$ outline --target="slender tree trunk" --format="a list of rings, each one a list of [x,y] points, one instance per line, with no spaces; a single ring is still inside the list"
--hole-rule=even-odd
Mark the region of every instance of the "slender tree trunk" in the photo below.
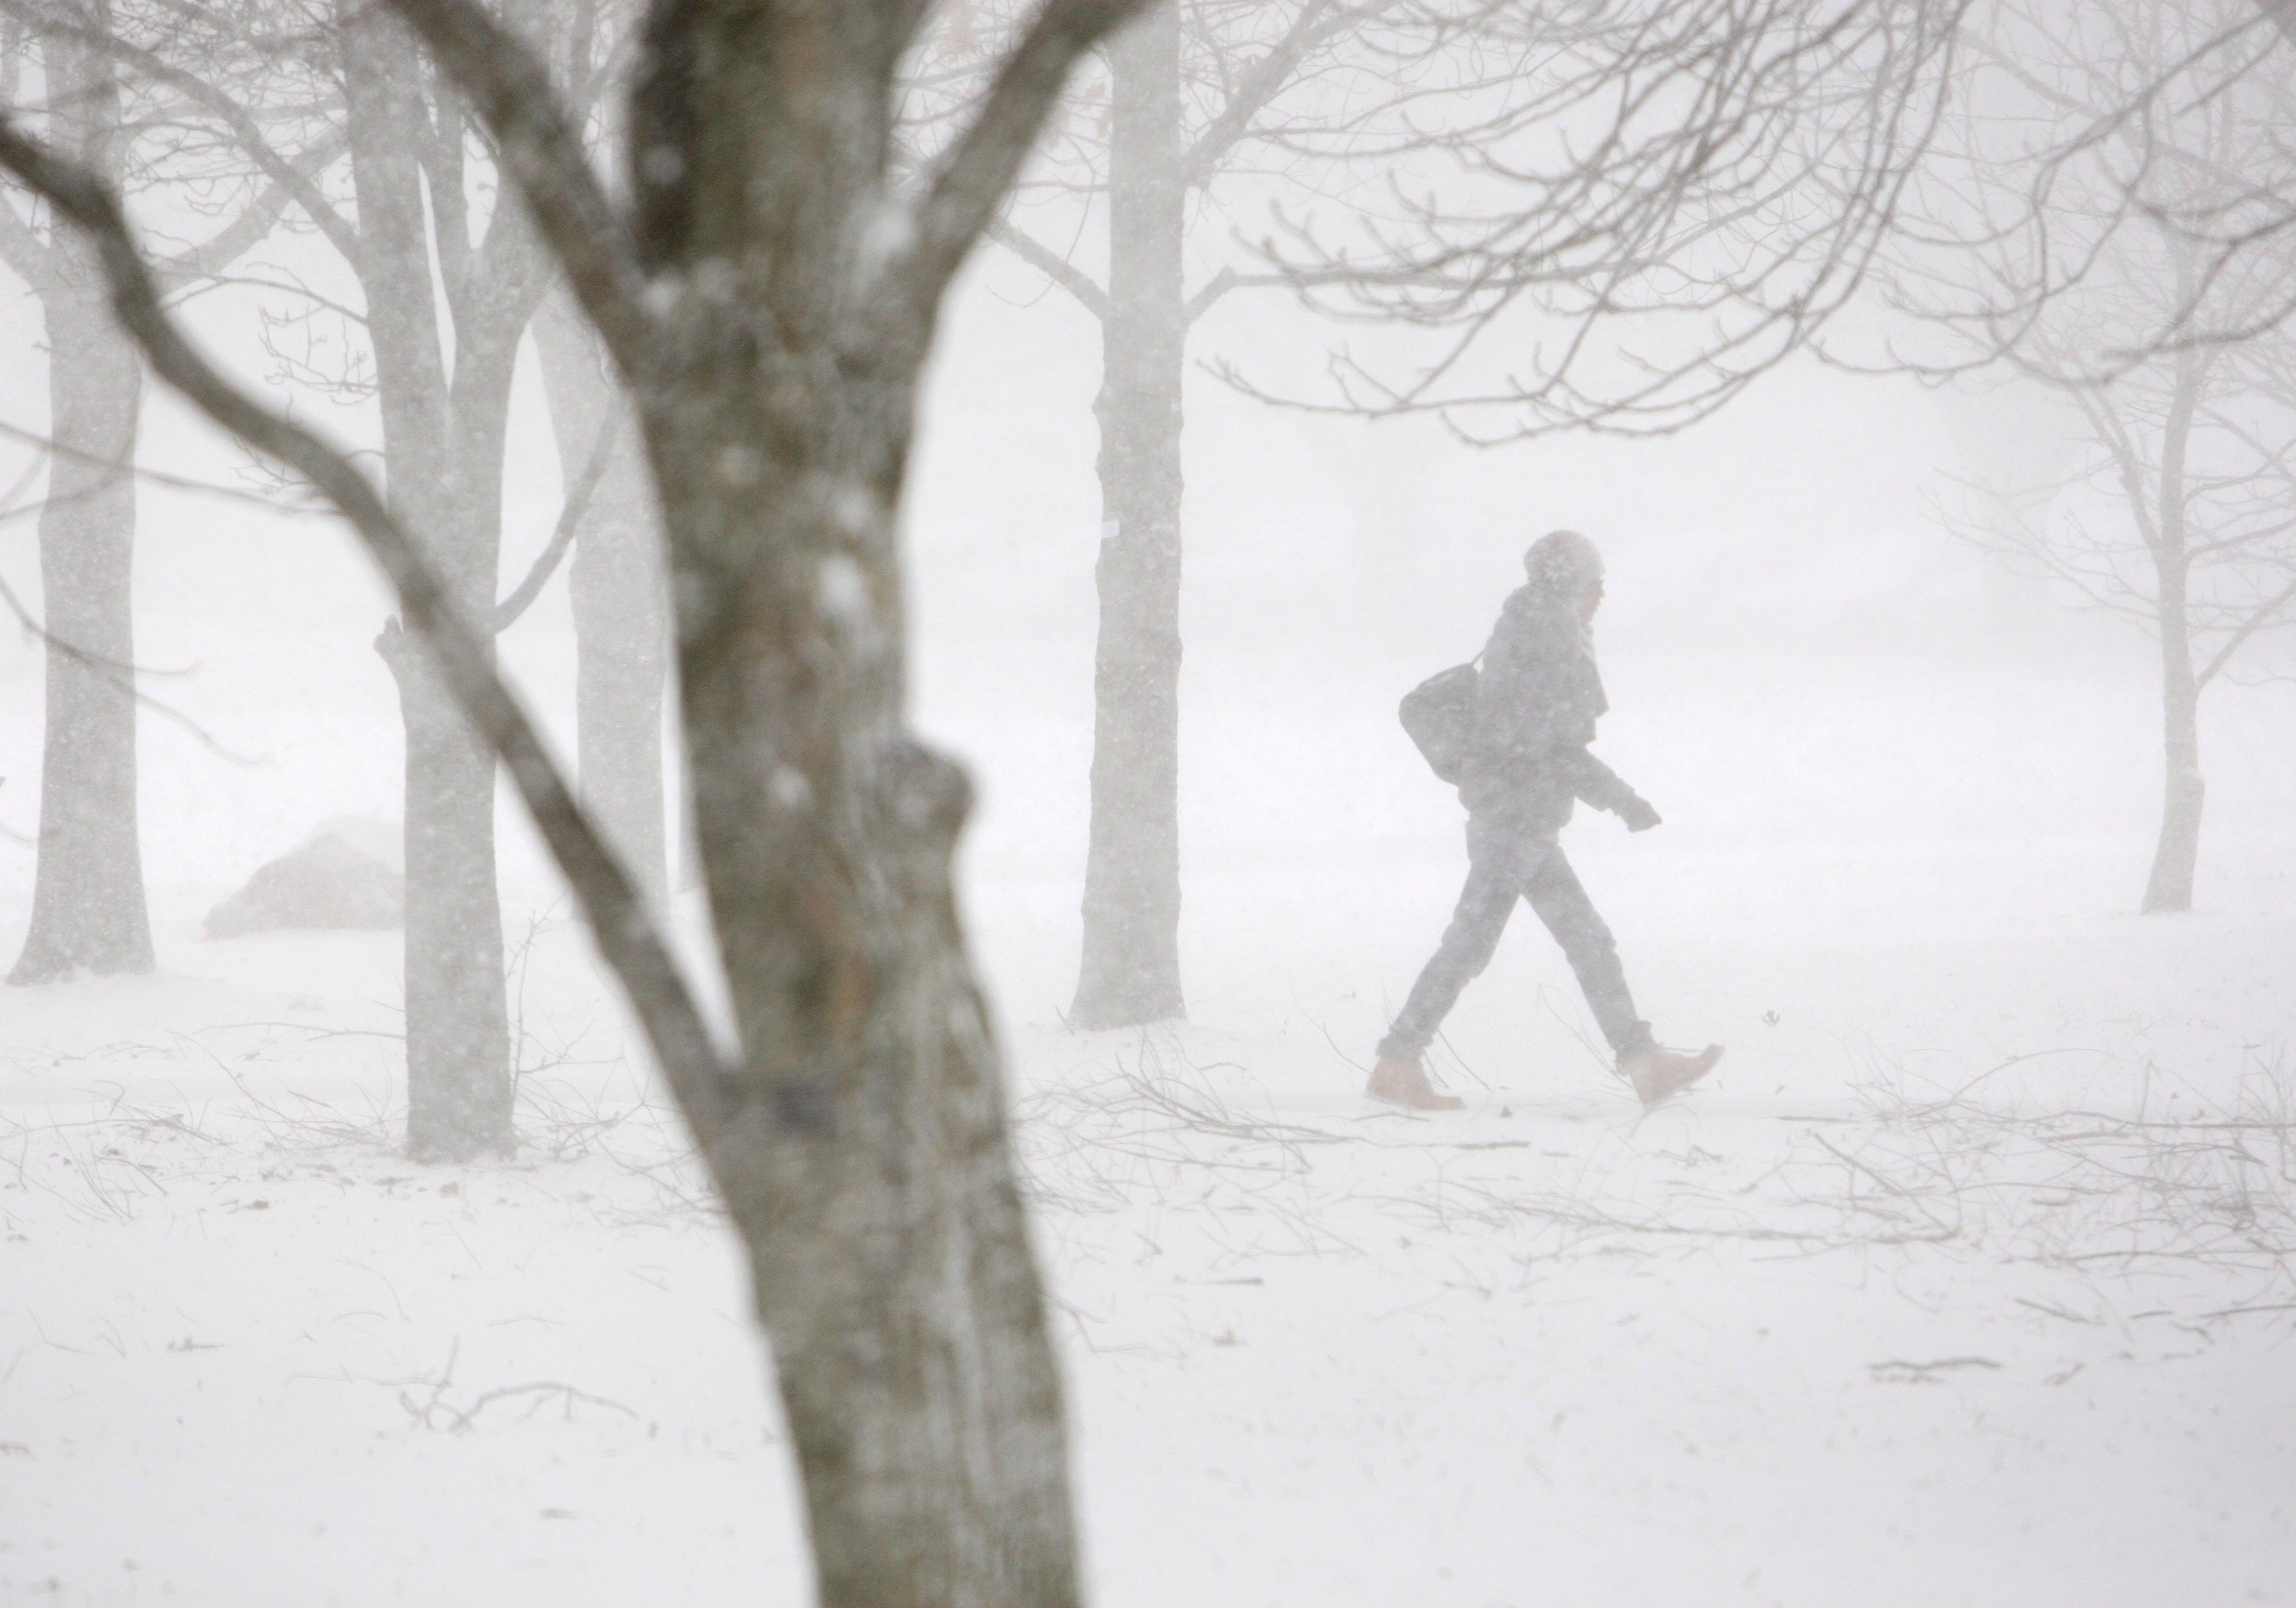
[[[75,234],[59,229],[47,254],[58,283],[45,303],[53,440],[46,498],[38,524],[45,631],[45,714],[37,863],[29,930],[10,981],[34,984],[79,973],[147,973],[154,966],[140,851],[131,575],[136,497],[132,472],[143,381],[141,356],[111,314],[95,256]],[[59,33],[43,40],[57,143],[116,186],[121,164],[119,96],[107,59]]]
[[[2200,763],[2197,714],[2199,694],[2187,624],[2186,575],[2181,565],[2161,567],[2159,610],[2162,679],[2164,799],[2160,834],[2141,908],[2144,913],[2184,912],[2192,909],[2205,794]]]
[[[2164,796],[2161,831],[2142,905],[2144,913],[2184,912],[2191,909],[2205,789],[2199,762],[2197,714],[2199,689],[2194,664],[2189,602],[2187,474],[2193,428],[2218,348],[2186,347],[2173,355],[2175,383],[2164,422],[2151,545],[2156,576],[2156,616],[2162,668]],[[2178,255],[2180,297],[2191,282],[2189,252]]]
[[[1178,687],[1181,666],[1182,394],[1186,324],[1183,282],[1184,201],[1177,4],[1163,0],[1109,46],[1113,96],[1110,153],[1111,306],[1103,323],[1103,380],[1096,407],[1104,520],[1096,570],[1100,617],[1095,671],[1095,717],[1080,974],[1070,1019],[1083,1028],[1119,1027],[1177,1016],[1185,1011],[1179,964]]]
[[[578,764],[584,803],[613,843],[642,889],[659,900],[668,888],[662,719],[667,678],[667,599],[659,528],[640,435],[611,380],[594,335],[562,290],[546,298],[533,324],[562,463],[570,487],[584,471],[605,427],[613,429],[607,466],[594,487],[573,549],[570,587],[577,649]]]
[[[412,39],[387,10],[342,3],[347,124],[364,259],[359,265],[379,387],[390,498],[448,585],[456,608],[483,629],[494,614],[499,552],[502,456],[517,334],[457,329],[455,380],[447,378],[421,168],[421,64]],[[406,732],[406,988],[409,1154],[422,1160],[450,1160],[508,1151],[514,1142],[502,931],[494,839],[495,758],[439,685],[418,647],[391,624],[377,642],[398,684]]]
[[[390,631],[381,644],[398,682],[406,731],[406,983],[409,1153],[418,1159],[458,1160],[512,1148],[514,1084],[509,1065],[504,955],[495,848],[495,757],[403,633]],[[493,608],[500,535],[501,474],[515,349],[467,343],[459,353],[452,396],[456,431],[448,446],[450,498],[439,527],[463,573],[458,599],[469,617],[487,619]]]

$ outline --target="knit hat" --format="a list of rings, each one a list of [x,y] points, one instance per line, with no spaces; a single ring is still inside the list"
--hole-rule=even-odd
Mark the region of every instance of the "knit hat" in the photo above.
[[[1527,551],[1523,564],[1531,584],[1541,591],[1572,599],[1603,577],[1605,567],[1599,552],[1588,538],[1574,530],[1558,529],[1542,537]]]

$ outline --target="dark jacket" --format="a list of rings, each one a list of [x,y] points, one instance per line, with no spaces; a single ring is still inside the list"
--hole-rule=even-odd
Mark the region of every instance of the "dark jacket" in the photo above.
[[[1484,651],[1473,713],[1472,750],[1459,791],[1470,812],[1513,829],[1549,837],[1568,822],[1576,799],[1616,812],[1636,798],[1632,789],[1588,750],[1598,719],[1609,707],[1584,625],[1570,605],[1552,590],[1527,584],[1509,597]]]

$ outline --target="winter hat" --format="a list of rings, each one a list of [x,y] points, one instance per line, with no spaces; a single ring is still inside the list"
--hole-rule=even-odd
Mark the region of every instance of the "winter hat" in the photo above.
[[[1542,537],[1528,550],[1523,563],[1530,583],[1540,591],[1573,598],[1603,576],[1605,567],[1598,551],[1588,538],[1574,530],[1558,529]]]

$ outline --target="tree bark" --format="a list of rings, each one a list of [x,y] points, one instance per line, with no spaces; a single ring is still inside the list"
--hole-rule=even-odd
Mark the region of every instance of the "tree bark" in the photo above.
[[[1144,1024],[1185,1014],[1179,960],[1178,687],[1181,666],[1182,399],[1186,321],[1183,279],[1185,216],[1177,4],[1161,0],[1110,46],[1112,103],[1109,178],[1111,245],[1109,310],[1103,322],[1103,379],[1096,404],[1104,518],[1096,573],[1100,613],[1095,683],[1095,714],[1080,974],[1070,1020],[1091,1030]]]
[[[2192,908],[2206,788],[2200,767],[2197,714],[2199,693],[2187,623],[2186,576],[2182,566],[2162,566],[2159,612],[2162,682],[2164,788],[2161,829],[2141,907],[2145,914],[2190,911]]]
[[[340,14],[347,134],[359,215],[360,263],[379,390],[390,501],[446,584],[455,608],[470,622],[491,621],[499,559],[501,471],[516,335],[457,328],[454,381],[447,375],[420,160],[423,121],[419,54],[402,24],[386,12],[344,2]],[[409,1155],[422,1160],[456,1160],[510,1150],[514,1143],[503,942],[494,839],[495,757],[436,679],[422,650],[391,622],[376,643],[399,687],[406,736],[405,806],[406,902],[405,972]]]
[[[1059,1380],[1006,1141],[999,1061],[955,911],[953,857],[971,794],[960,767],[916,743],[906,728],[906,623],[897,515],[939,293],[904,288],[933,219],[903,215],[889,187],[894,56],[879,7],[827,6],[766,25],[745,5],[701,1],[652,12],[632,127],[641,264],[664,321],[658,374],[639,395],[673,565],[681,706],[702,866],[752,1096],[708,1153],[744,1242],[800,1466],[822,1602],[841,1608],[1062,1608],[1079,1600]]]
[[[143,382],[141,356],[109,312],[102,272],[88,244],[61,229],[45,252],[53,282],[43,300],[48,338],[52,453],[38,528],[45,630],[45,711],[37,860],[29,930],[9,981],[29,985],[83,973],[148,973],[154,964],[140,849],[131,570],[137,496],[132,471]],[[108,59],[60,32],[42,39],[56,143],[116,186],[123,160],[118,88]]]
[[[546,298],[533,324],[564,477],[570,486],[610,429],[607,464],[580,521],[572,555],[570,590],[577,649],[578,771],[584,804],[604,829],[643,891],[660,900],[668,887],[662,720],[668,665],[668,602],[658,521],[643,456],[643,440],[611,375],[594,334],[562,290]]]

